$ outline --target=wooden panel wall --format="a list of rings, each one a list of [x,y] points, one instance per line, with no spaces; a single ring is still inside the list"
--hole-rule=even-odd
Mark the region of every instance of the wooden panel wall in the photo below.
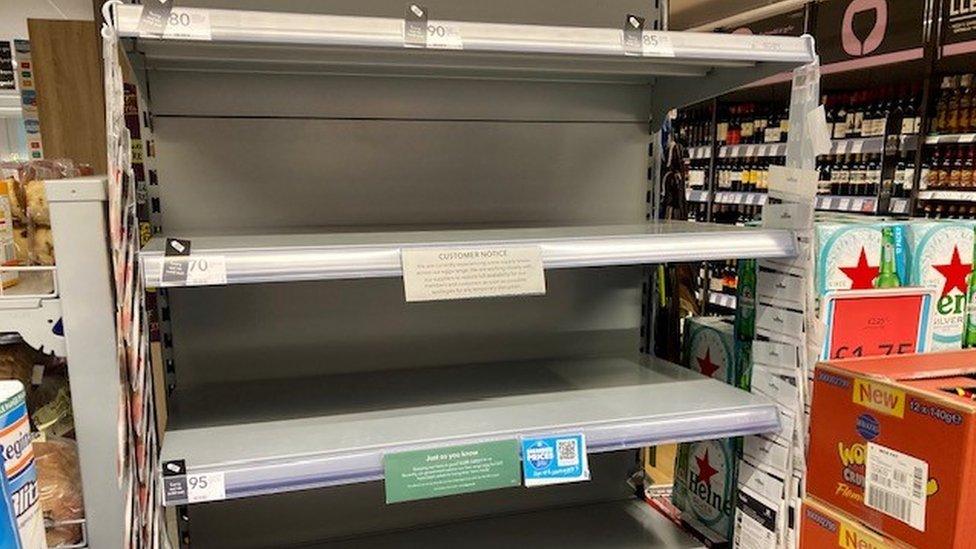
[[[29,19],[28,23],[41,132],[46,158],[69,158],[77,162],[90,164],[97,175],[106,173],[106,151],[105,108],[100,39],[97,23],[90,21],[78,21]]]

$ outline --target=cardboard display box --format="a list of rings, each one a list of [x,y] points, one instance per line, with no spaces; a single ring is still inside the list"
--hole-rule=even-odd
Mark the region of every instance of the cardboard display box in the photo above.
[[[821,549],[833,547],[855,549],[900,549],[906,546],[871,530],[856,520],[825,504],[811,498],[805,498],[800,513],[800,549]]]
[[[976,351],[956,351],[944,353],[877,357],[820,363],[815,372],[808,467],[807,494],[846,512],[876,531],[919,548],[942,549],[972,547],[976,536],[976,521],[970,516],[976,505],[976,399]]]

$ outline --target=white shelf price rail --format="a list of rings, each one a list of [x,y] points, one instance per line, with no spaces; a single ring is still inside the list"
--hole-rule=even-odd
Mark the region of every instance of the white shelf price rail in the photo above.
[[[722,259],[787,257],[795,256],[796,238],[790,231],[675,221],[631,225],[589,226],[574,227],[359,233],[324,233],[218,236],[172,235],[190,241],[193,254],[224,257],[227,284],[389,277],[402,276],[400,250],[408,248],[462,247],[480,249],[502,246],[540,246],[545,269],[648,264],[669,261],[692,261]],[[163,248],[166,238],[154,238],[140,253],[146,287],[159,286],[164,259]]]
[[[658,444],[769,432],[778,428],[776,406],[770,401],[658,359],[643,357],[463,365],[403,371],[386,371],[275,381],[209,385],[176,392],[169,408],[175,412],[163,442],[161,462],[183,461],[186,475],[216,475],[223,480],[225,498],[230,499],[378,480],[383,477],[383,456],[388,453],[560,432],[584,433],[589,453],[623,450]],[[276,403],[257,397],[269,394],[289,394],[288,403]],[[187,503],[183,499],[163,500],[167,506]],[[240,408],[241,401],[254,404]]]

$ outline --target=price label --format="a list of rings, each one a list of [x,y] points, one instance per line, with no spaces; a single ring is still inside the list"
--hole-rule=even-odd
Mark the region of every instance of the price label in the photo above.
[[[209,10],[203,9],[188,9],[173,7],[170,12],[163,30],[163,38],[167,39],[212,41],[212,33]]]
[[[969,143],[976,142],[976,134],[964,134],[959,137],[959,142],[965,143]]]
[[[195,503],[209,501],[217,501],[226,499],[225,480],[225,476],[223,472],[211,473],[191,474],[186,476],[187,496],[188,503]]]
[[[675,55],[672,43],[671,38],[668,34],[660,32],[652,32],[644,31],[642,38],[642,55],[654,57],[674,57]]]
[[[227,285],[226,262],[224,255],[213,255],[195,254],[187,256],[173,256],[164,258],[160,279],[160,287],[215,285]]]
[[[838,204],[837,209],[844,211],[849,211],[850,209],[850,199],[845,198],[838,200]]]
[[[426,47],[432,49],[463,50],[463,42],[459,27],[455,25],[443,22],[429,21],[427,25]]]
[[[930,290],[918,288],[857,291],[836,291],[827,295],[823,304],[825,322],[827,327],[821,358],[833,360],[871,356],[891,355],[921,352],[926,349],[929,326],[930,309],[934,293]]]

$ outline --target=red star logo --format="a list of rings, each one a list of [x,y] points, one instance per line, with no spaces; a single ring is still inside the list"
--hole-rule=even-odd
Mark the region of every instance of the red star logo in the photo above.
[[[696,457],[695,459],[697,463],[699,472],[699,480],[703,482],[707,485],[710,485],[711,478],[719,472],[710,465],[708,453],[708,449],[706,449],[702,457]]]
[[[696,357],[696,358],[700,372],[704,375],[710,377],[720,368],[720,365],[713,363],[710,357],[710,349],[706,349],[706,353],[704,357]]]
[[[873,288],[873,281],[879,275],[880,267],[873,267],[868,264],[866,256],[865,250],[862,246],[856,267],[840,267],[840,270],[852,281],[850,289],[869,289]]]
[[[954,287],[964,294],[967,293],[967,278],[972,270],[972,265],[962,263],[957,246],[955,246],[951,260],[948,264],[932,266],[945,278],[945,282],[942,291],[943,296],[947,295]]]

